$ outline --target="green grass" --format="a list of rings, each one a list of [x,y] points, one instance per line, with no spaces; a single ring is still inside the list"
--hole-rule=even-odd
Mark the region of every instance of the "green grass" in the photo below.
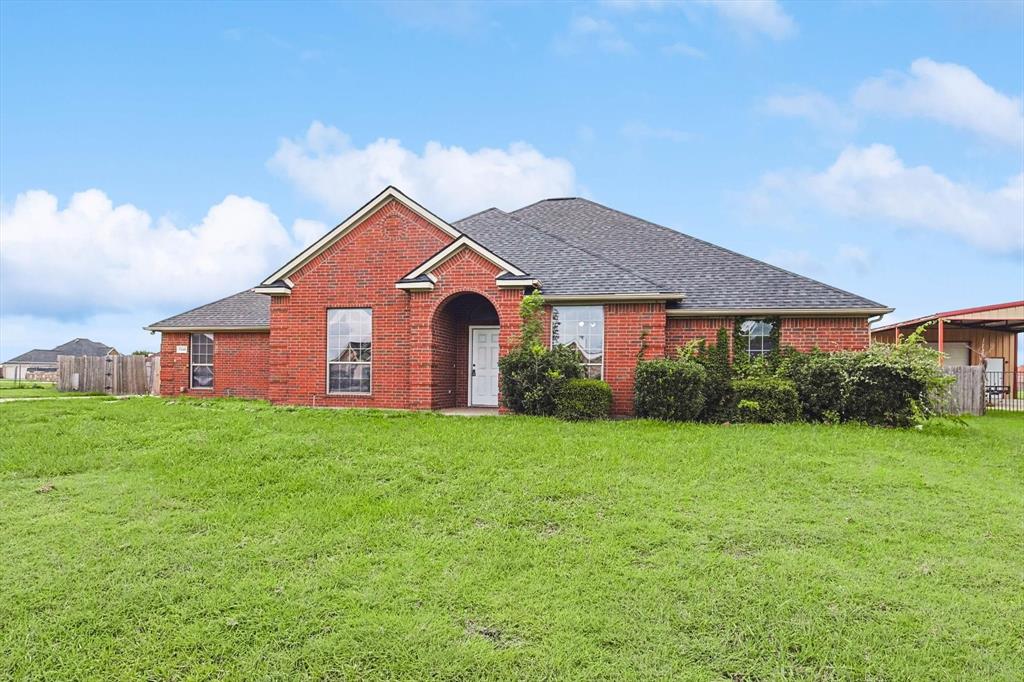
[[[904,431],[848,426],[714,426],[624,422],[573,425],[535,418],[460,418],[421,414],[273,408],[248,402],[143,399],[15,402],[0,407],[0,678],[240,679],[353,678],[852,679],[1022,679],[1024,672],[1024,415],[1004,414]]]
[[[6,398],[25,397],[55,397],[60,395],[56,389],[56,385],[48,382],[26,381],[7,379],[0,379],[0,399]]]

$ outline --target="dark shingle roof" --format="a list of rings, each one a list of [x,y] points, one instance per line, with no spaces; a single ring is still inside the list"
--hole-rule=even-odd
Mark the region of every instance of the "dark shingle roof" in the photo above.
[[[270,297],[248,289],[243,291],[152,324],[147,328],[151,329],[168,328],[248,328],[269,328],[270,312]]]
[[[57,363],[57,354],[56,350],[34,349],[10,359],[3,364],[14,363]]]
[[[113,348],[104,344],[83,338],[75,338],[50,350],[36,349],[29,351],[7,361],[9,363],[56,363],[58,355],[73,356],[91,356],[102,357],[107,355]]]
[[[509,213],[491,208],[451,224],[455,228],[540,281],[545,295],[682,294],[684,300],[671,306],[691,310],[802,309],[884,309],[881,304],[582,198],[547,199]],[[270,296],[247,290],[150,325],[147,329],[176,328],[269,328]]]
[[[633,271],[597,254],[586,248],[543,230],[514,215],[493,208],[453,223],[453,226],[493,252],[513,263],[541,281],[544,292],[551,294],[565,293],[584,294],[623,293],[660,293],[669,291],[660,288],[658,283],[645,278]]]
[[[661,226],[584,199],[571,198],[544,200],[510,213],[549,234],[572,244],[583,247],[605,259],[657,283],[657,290],[685,293],[682,308],[734,309],[779,308],[806,309],[857,308],[884,308],[881,304]],[[573,291],[562,291],[558,282],[553,289],[541,278],[545,293],[577,293]],[[544,262],[549,255],[544,252],[536,252],[533,259]]]
[[[102,357],[107,355],[113,348],[102,343],[83,338],[77,338],[55,347],[54,351],[59,355],[76,356],[87,356]]]

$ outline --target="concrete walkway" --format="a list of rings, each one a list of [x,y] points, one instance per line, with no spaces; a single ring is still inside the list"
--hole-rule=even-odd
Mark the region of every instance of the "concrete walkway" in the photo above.
[[[480,407],[465,407],[461,408],[451,408],[436,410],[437,413],[445,415],[469,417],[490,416],[499,416],[498,408]]]

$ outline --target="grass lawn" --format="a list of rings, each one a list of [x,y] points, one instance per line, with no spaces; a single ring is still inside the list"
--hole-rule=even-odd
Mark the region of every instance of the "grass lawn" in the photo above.
[[[755,680],[785,677],[815,679],[1023,679],[1024,663],[1024,415],[1004,413],[906,432],[851,426],[713,426],[626,422],[574,425],[533,418],[461,418],[422,414],[271,408],[259,402],[141,399],[7,403],[0,411],[0,678],[251,679],[276,678],[649,678]]]
[[[24,381],[18,381],[10,379],[0,379],[0,399],[20,397],[55,397],[61,395],[56,389],[56,385],[48,382]]]

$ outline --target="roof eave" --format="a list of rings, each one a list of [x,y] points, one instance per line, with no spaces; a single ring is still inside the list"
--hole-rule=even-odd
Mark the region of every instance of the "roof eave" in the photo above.
[[[177,332],[186,333],[209,332],[270,332],[270,325],[227,326],[208,325],[202,326],[192,325],[184,326],[153,325],[143,327],[144,330],[152,332]]]
[[[760,315],[799,316],[811,317],[826,316],[830,317],[841,316],[852,317],[882,315],[892,312],[894,308],[878,307],[863,307],[859,308],[694,308],[670,309],[666,311],[669,317],[704,317],[715,316]]]

